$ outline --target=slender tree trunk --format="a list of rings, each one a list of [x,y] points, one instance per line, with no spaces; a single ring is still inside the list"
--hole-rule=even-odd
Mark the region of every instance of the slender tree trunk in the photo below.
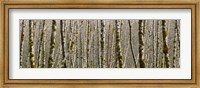
[[[110,62],[110,66],[111,68],[114,67],[118,67],[116,66],[117,64],[116,65],[117,60],[115,54],[115,39],[116,41],[115,36],[116,32],[115,34],[116,28],[114,25],[115,21],[114,19],[111,23],[112,23],[112,28],[111,33],[112,37],[111,44],[111,48],[110,52],[111,52],[110,58],[112,58]]]
[[[54,20],[52,20],[52,27],[51,38],[50,47],[50,51],[49,62],[48,60],[49,66],[47,67],[52,68],[53,68],[55,64],[55,60],[54,56],[55,52],[55,48],[56,44],[55,43],[56,29],[57,29],[56,26],[56,21]]]
[[[99,23],[98,21],[100,20],[97,20],[97,37],[98,35],[97,40],[97,44],[98,50],[97,48],[98,52],[97,54],[98,58],[98,67],[101,68],[101,62],[100,51],[101,53],[100,48],[100,38],[99,25],[98,27]]]
[[[106,52],[107,50],[107,57],[106,55],[107,63],[106,61],[107,65],[107,68],[109,68],[109,59],[110,61],[109,54],[110,42],[110,32],[111,28],[110,30],[110,25],[109,23],[109,27],[107,31],[107,36],[108,34],[107,39],[107,47]]]
[[[36,67],[35,58],[34,54],[35,56],[34,51],[35,53],[34,48],[34,34],[35,32],[34,27],[35,23],[31,20],[29,20],[29,53],[30,51],[29,56],[30,59],[29,59],[31,63],[31,68],[35,68]]]
[[[116,40],[115,51],[117,63],[117,67],[120,68],[124,67],[123,66],[122,55],[121,51],[121,47],[120,40],[121,42],[120,35],[121,37],[120,30],[120,24],[118,20],[115,20],[116,28],[115,32],[116,34]]]
[[[76,48],[76,62],[77,66],[75,67],[80,68],[80,60],[81,62],[80,57],[80,51],[79,53],[80,47],[80,41],[79,43],[80,33],[79,22],[78,20],[76,26],[77,30],[77,34],[76,43],[77,41]]]
[[[63,58],[61,62],[62,66],[60,67],[64,68],[68,67],[66,66],[66,62],[65,49],[66,46],[64,45],[66,45],[65,40],[66,42],[65,35],[65,30],[64,26],[65,28],[63,20],[60,20],[60,31],[61,39],[62,53]]]
[[[178,24],[177,20],[175,20],[175,24],[174,35],[174,41],[173,54],[174,52],[173,59],[173,67],[176,68],[178,63],[177,64],[178,58],[178,51],[177,53],[178,49],[178,41],[179,43],[178,34]]]
[[[87,22],[88,27],[87,30],[87,41],[86,46],[87,44],[86,49],[87,64],[87,67],[89,67],[89,56],[90,52],[89,54],[90,50],[90,28],[91,30],[89,19]]]
[[[83,49],[82,44],[83,46],[82,41],[82,37],[81,26],[79,24],[80,34],[80,40],[79,38],[80,46],[80,51],[79,49],[81,63],[81,68],[85,67],[83,65]],[[81,23],[81,22],[80,21],[80,23]]]
[[[83,68],[87,68],[87,25],[86,27],[87,22],[87,21],[84,22],[83,20],[83,27],[85,27],[83,30],[85,30],[81,33],[83,33],[83,40],[82,38],[83,44],[82,42],[83,48],[83,58],[82,62]]]
[[[158,57],[159,53],[158,55],[159,49],[159,38],[158,34],[159,26],[159,21],[157,19],[157,24],[156,33],[157,37],[156,46],[157,47],[156,52],[157,52],[156,56],[157,58],[156,63],[156,67],[159,67],[159,55]]]
[[[166,68],[169,68],[169,60],[168,47],[168,39],[167,41],[168,37],[168,31],[166,25],[166,20],[162,20],[162,28],[163,42],[163,49],[165,64]]]
[[[153,20],[153,27],[154,25],[153,32],[153,59],[154,57],[153,66],[155,69],[157,66],[157,58],[158,60],[157,55],[157,43],[156,45],[157,39],[156,40],[157,34],[155,33],[159,31],[156,31],[156,27],[155,24],[156,20]]]
[[[22,25],[21,32],[21,36],[20,49],[20,68],[24,67],[23,66],[23,52],[24,38],[24,33],[25,25],[24,20],[22,20],[22,24],[21,27]]]
[[[133,43],[132,38],[132,34],[131,36],[132,30],[131,32],[132,28],[130,20],[128,20],[129,29],[130,31],[129,35],[130,39],[129,40],[131,52],[134,64],[134,67],[137,68],[136,60],[134,52],[132,45],[132,41]]]
[[[111,25],[113,22],[114,21],[110,21],[110,36],[111,34],[110,38],[111,36],[111,41],[110,39],[111,43],[110,48],[109,53],[110,51],[110,55],[109,59],[110,57],[109,62],[109,68],[113,68],[112,67],[113,62],[112,64],[113,60],[112,62],[113,59],[113,50],[114,52],[113,47],[114,36],[113,32],[114,30],[113,29],[113,25]]]
[[[104,51],[105,37],[105,23],[102,19],[101,21],[101,32],[100,36],[101,38],[100,42],[101,50],[101,54],[100,52],[101,56],[100,54],[101,60],[101,68],[105,68],[105,60]]]
[[[91,49],[92,47],[91,54],[92,52],[91,58],[92,56],[91,60],[92,68],[95,68],[96,66],[95,59],[96,61],[95,54],[95,31],[96,29],[94,25],[94,20],[93,22],[92,31],[91,29],[92,33],[91,37],[92,41],[91,42],[92,44]]]
[[[176,62],[178,62],[176,65],[176,67],[180,67],[180,21],[176,20],[176,25],[177,29],[176,27],[177,31],[176,29],[177,41],[177,49],[176,58]]]
[[[42,59],[43,61],[42,66],[43,68],[46,67],[46,51],[45,53],[46,47],[46,32],[47,26],[45,22],[45,20],[43,20],[43,28],[42,35],[43,39],[41,40],[43,40],[42,45]]]
[[[69,39],[70,37],[69,44],[69,50],[68,48],[69,56],[69,64],[68,64],[70,68],[73,67],[73,58],[74,46],[75,42],[74,41],[74,28],[73,23],[75,23],[70,20],[70,25],[69,23],[70,29],[70,35]]]
[[[77,27],[76,25],[77,21],[74,21],[74,26],[73,24],[74,27],[73,37],[74,36],[73,42],[74,40],[73,53],[73,63],[72,67],[75,68],[77,59],[77,38],[78,34]]]
[[[43,38],[44,32],[43,33],[44,28],[43,30],[44,26],[44,24],[42,20],[39,28],[40,32],[42,32],[39,40],[39,52],[38,59],[39,59],[38,63],[38,67],[41,68],[43,67],[43,59],[45,58],[42,57],[43,51],[42,52],[43,46],[43,40],[44,42]]]
[[[145,68],[144,55],[144,20],[139,20],[139,58],[140,68]]]

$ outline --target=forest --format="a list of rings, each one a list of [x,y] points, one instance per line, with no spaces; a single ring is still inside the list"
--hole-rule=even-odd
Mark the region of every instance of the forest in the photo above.
[[[138,20],[134,19],[69,19],[47,19],[43,20],[33,19],[19,19],[20,25],[20,35],[20,68],[180,68],[180,20],[174,19],[162,19],[158,20],[150,19],[145,20],[145,19]]]

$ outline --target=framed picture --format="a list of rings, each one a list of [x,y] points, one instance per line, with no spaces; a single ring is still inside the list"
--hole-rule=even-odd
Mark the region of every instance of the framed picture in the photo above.
[[[117,87],[184,87],[199,87],[199,65],[198,47],[199,1],[184,2],[186,1],[169,2],[165,1],[161,2],[151,1],[152,2],[120,1],[82,1],[78,2],[68,1],[59,2],[35,1],[27,1],[23,2],[19,1],[14,2],[10,1],[1,1],[2,19],[1,35],[2,39],[1,44],[2,49],[0,61],[1,63],[1,87],[9,87],[24,86],[33,87],[110,87],[108,88]]]

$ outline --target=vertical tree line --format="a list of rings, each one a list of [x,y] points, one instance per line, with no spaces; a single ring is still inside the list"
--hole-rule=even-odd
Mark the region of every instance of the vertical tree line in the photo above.
[[[57,26],[56,28],[56,21],[54,20],[52,20],[52,30],[51,34],[50,38],[51,36],[50,45],[50,54],[48,64],[50,65],[47,67],[52,68],[54,68],[55,60],[54,53],[55,55],[55,48],[56,44],[55,39]]]
[[[168,48],[169,50],[168,45],[168,31],[166,25],[167,24],[166,20],[162,20],[162,28],[163,42],[163,48],[164,58],[164,62],[166,63],[164,63],[167,69],[168,67],[169,69],[169,59]]]
[[[144,34],[145,26],[144,28],[145,22],[144,20],[139,20],[139,33],[138,31],[139,39],[139,58],[140,68],[145,68],[144,55]]]
[[[24,20],[22,20],[21,27],[21,32],[20,45],[20,67],[22,67],[23,63],[22,65],[23,61],[23,53],[24,55],[23,51],[24,39],[24,33],[25,25]]]
[[[20,67],[23,68],[179,68],[180,66],[180,20],[20,20]]]
[[[35,52],[34,45],[34,39],[35,27],[36,23],[32,20],[29,20],[29,59],[31,63],[30,66],[31,64],[31,68],[35,68],[36,66],[36,64],[35,61],[36,63],[35,58],[35,54],[34,50]]]

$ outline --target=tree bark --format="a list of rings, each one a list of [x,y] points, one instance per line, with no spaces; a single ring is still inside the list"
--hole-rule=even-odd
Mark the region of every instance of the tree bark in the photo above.
[[[43,38],[44,32],[43,33],[44,27],[44,23],[43,22],[45,21],[41,21],[41,23],[39,29],[41,33],[42,31],[40,38],[38,42],[39,42],[39,51],[38,60],[39,58],[38,65],[39,68],[45,67],[43,65],[43,59],[45,58],[42,57],[43,53],[42,48],[43,50],[43,40],[44,42]]]
[[[157,44],[156,44],[158,40],[157,40],[156,36],[157,38],[157,33],[155,33],[159,31],[156,31],[156,25],[155,27],[156,23],[156,20],[153,20],[153,27],[154,25],[153,32],[153,56],[154,60],[153,63],[154,61],[153,66],[155,69],[157,66],[157,58],[158,60],[157,55]]]
[[[105,60],[104,51],[105,37],[105,23],[102,19],[101,22],[101,31],[100,38],[101,36],[100,40],[101,38],[100,43],[101,51],[100,55],[101,61],[101,68],[105,68]]]
[[[178,20],[175,20],[175,24],[174,33],[174,39],[173,44],[174,42],[173,53],[174,53],[173,58],[173,67],[175,68],[179,66],[177,66],[178,64],[177,62],[179,57],[178,55],[178,51],[179,45],[178,46],[179,42],[179,32],[178,34],[179,30],[178,32],[179,29],[178,24]]]
[[[139,20],[139,34],[138,32],[139,38],[139,58],[140,68],[145,68],[144,55],[144,20]]]
[[[25,25],[24,20],[22,20],[22,24],[21,27],[22,25],[21,31],[21,35],[20,48],[20,68],[24,67],[23,66],[23,52],[24,38],[24,33]]]
[[[87,67],[89,67],[89,56],[90,52],[89,54],[90,50],[90,32],[91,26],[90,28],[90,23],[91,22],[87,21],[87,27],[88,25],[87,32],[87,41],[86,46],[87,44],[86,49],[86,53],[87,63]]]
[[[61,66],[62,68],[66,68],[67,67],[66,64],[66,60],[65,49],[66,45],[65,47],[66,43],[65,40],[66,42],[65,35],[65,30],[64,26],[65,28],[64,24],[65,25],[63,21],[61,19],[60,21],[60,31],[61,39],[62,53],[63,58],[61,62],[62,65]]]
[[[34,51],[35,53],[34,48],[34,32],[35,34],[34,30],[35,32],[34,28],[35,24],[32,20],[29,20],[29,53],[30,51],[29,56],[30,60],[29,58],[31,64],[31,68],[35,68],[36,66],[35,59],[35,55]]]
[[[162,28],[163,42],[163,51],[164,55],[165,63],[166,68],[169,68],[169,60],[168,47],[168,39],[167,41],[168,37],[168,31],[166,25],[166,20],[162,20]]]
[[[56,25],[56,21],[54,20],[52,20],[52,29],[51,36],[51,40],[50,47],[51,45],[50,52],[49,63],[48,61],[49,65],[48,67],[50,68],[53,68],[55,63],[55,57],[54,59],[55,49],[56,43],[55,43],[56,29],[57,29]]]
[[[120,24],[118,20],[115,20],[116,27],[115,31],[116,35],[116,40],[115,51],[117,63],[117,68],[122,68],[123,67],[123,63],[121,49],[121,47],[120,40],[121,42],[120,38],[121,34],[120,33]]]
[[[131,32],[132,28],[130,20],[128,20],[129,30],[130,31],[129,35],[130,39],[129,40],[131,52],[134,64],[135,68],[137,68],[136,60],[134,52],[132,45],[132,34],[131,36],[132,30]]]

